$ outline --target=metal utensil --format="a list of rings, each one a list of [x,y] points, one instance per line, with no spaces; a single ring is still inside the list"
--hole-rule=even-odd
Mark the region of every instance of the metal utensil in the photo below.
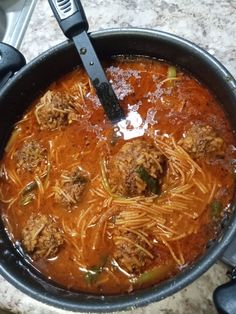
[[[63,32],[68,38],[73,40],[78,51],[85,69],[95,89],[101,103],[107,116],[112,123],[116,123],[125,118],[124,112],[120,105],[117,97],[105,74],[103,69],[88,35],[88,24],[81,2],[78,0],[49,0],[49,3],[56,18]]]

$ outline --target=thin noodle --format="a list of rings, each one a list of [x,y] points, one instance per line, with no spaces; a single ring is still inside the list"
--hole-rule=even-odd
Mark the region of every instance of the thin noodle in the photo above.
[[[149,247],[152,247],[152,245],[148,239],[138,231],[133,230],[128,228],[122,227],[120,227],[120,229],[128,231],[135,234],[141,238],[144,242],[146,242]]]
[[[160,238],[163,243],[169,250],[169,251],[173,258],[176,262],[178,265],[182,265],[182,261],[176,257],[176,256],[173,250],[170,245],[169,245],[167,241],[165,241],[163,237],[160,237]]]

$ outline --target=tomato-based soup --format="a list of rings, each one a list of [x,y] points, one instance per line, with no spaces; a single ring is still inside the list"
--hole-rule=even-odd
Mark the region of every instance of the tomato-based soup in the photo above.
[[[220,232],[220,222],[229,212],[234,190],[234,177],[232,161],[235,157],[235,138],[229,123],[220,105],[208,89],[187,73],[165,62],[146,58],[117,57],[105,63],[106,72],[126,114],[126,119],[114,125],[108,121],[94,90],[84,70],[80,67],[52,84],[31,106],[22,119],[18,122],[6,147],[0,170],[1,215],[11,240],[20,246],[26,257],[42,274],[69,289],[102,294],[114,294],[128,292],[158,283],[173,276],[192,263],[204,253],[210,240],[214,240]]]

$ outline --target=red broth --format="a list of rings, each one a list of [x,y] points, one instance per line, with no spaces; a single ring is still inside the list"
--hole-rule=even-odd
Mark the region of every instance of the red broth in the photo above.
[[[209,90],[189,74],[162,61],[145,58],[128,58],[120,57],[106,62],[105,67],[108,76],[127,115],[127,121],[114,129],[107,119],[84,70],[80,67],[52,84],[47,91],[52,91],[43,99],[37,99],[16,126],[1,162],[1,214],[12,241],[19,241],[27,257],[42,274],[65,287],[100,294],[117,294],[156,284],[174,275],[192,263],[205,252],[208,242],[216,237],[219,231],[219,223],[229,210],[234,188],[232,161],[235,156],[235,138],[229,123],[220,105]],[[52,98],[54,93],[65,99]],[[47,109],[48,104],[54,102],[55,106]],[[199,127],[199,137],[194,139]],[[144,162],[140,161],[142,155]]]

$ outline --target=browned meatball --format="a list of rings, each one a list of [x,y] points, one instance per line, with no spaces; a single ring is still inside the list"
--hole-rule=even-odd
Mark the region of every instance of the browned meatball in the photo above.
[[[46,258],[50,258],[55,257],[60,247],[63,243],[63,237],[62,232],[59,228],[57,223],[49,216],[43,215],[38,215],[32,214],[27,222],[25,227],[22,231],[22,242],[25,249],[32,257],[33,259]]]
[[[54,188],[55,194],[55,200],[59,203],[70,207],[77,204],[80,200],[83,192],[88,181],[89,181],[89,177],[88,173],[83,170],[79,167],[75,167],[72,171],[64,171],[61,176],[60,180],[59,180]]]
[[[77,116],[74,109],[74,105],[71,97],[64,93],[48,91],[40,100],[36,107],[35,112],[36,117],[41,129],[46,129],[53,130],[59,127],[65,126],[69,124],[74,120],[77,120]]]
[[[123,145],[116,155],[112,157],[108,164],[108,169],[109,181],[113,192],[129,197],[143,195],[147,196],[153,193],[158,194],[164,172],[165,157],[163,155],[156,147],[142,140],[134,140]]]
[[[119,266],[127,272],[131,274],[141,274],[146,268],[152,260],[152,256],[148,255],[146,251],[152,255],[151,250],[152,249],[140,236],[128,231],[124,230],[115,230],[113,236],[114,245],[114,249],[113,256]]]
[[[18,151],[17,150],[14,156],[16,161],[16,163],[17,169],[32,172],[36,170],[38,170],[42,171],[46,168],[47,160],[47,150],[39,143],[36,141],[32,140],[30,141],[26,141]]]
[[[204,126],[196,125],[192,125],[187,131],[182,139],[177,143],[180,145],[194,158],[208,157],[212,155],[217,155],[221,156],[224,155],[223,146],[224,142],[222,138],[218,136],[212,127],[208,125]]]

